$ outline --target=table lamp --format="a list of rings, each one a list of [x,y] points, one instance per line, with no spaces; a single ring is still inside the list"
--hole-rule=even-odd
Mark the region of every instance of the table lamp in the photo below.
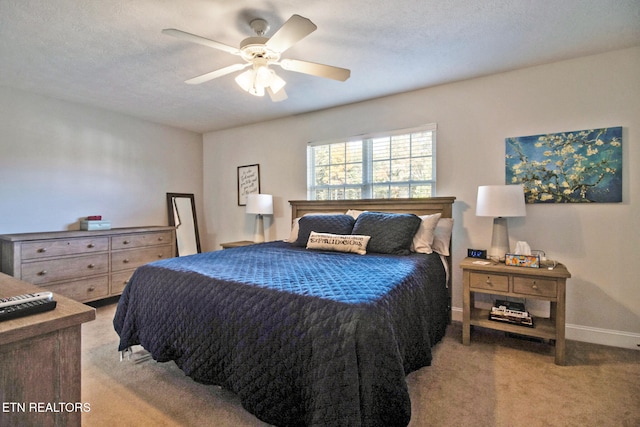
[[[246,213],[256,215],[256,220],[254,242],[260,243],[265,241],[264,225],[263,220],[263,215],[273,215],[273,199],[272,195],[266,194],[251,194],[247,196],[246,207]]]
[[[524,189],[522,185],[489,185],[478,187],[476,211],[476,216],[494,217],[491,247],[488,254],[490,259],[495,259],[504,260],[505,254],[509,252],[509,241],[507,221],[507,217],[517,217],[526,216]]]

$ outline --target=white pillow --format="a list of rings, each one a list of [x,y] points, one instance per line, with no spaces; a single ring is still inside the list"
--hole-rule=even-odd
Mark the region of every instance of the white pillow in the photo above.
[[[432,249],[439,254],[445,256],[450,256],[450,244],[453,226],[454,222],[453,218],[441,218],[438,222],[436,228],[434,232],[434,239]]]
[[[292,227],[289,238],[288,238],[287,242],[292,243],[296,241],[298,237],[299,231],[299,223],[300,217],[294,219],[292,223]]]
[[[351,209],[347,210],[346,215],[350,215],[351,216],[355,219],[357,219],[360,214],[367,211],[358,210]]]
[[[307,249],[315,249],[355,253],[363,255],[366,254],[366,248],[371,236],[357,235],[341,235],[325,233],[318,233],[311,231],[307,244]]]
[[[413,252],[429,254],[433,252],[432,245],[434,241],[434,231],[441,217],[441,212],[436,214],[426,215],[419,216],[422,221],[418,230],[414,236],[411,249]]]

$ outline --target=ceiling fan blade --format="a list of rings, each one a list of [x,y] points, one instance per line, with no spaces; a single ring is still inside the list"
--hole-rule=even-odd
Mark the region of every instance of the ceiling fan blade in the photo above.
[[[163,29],[161,33],[168,35],[187,41],[199,44],[217,49],[236,55],[240,55],[239,49],[230,46],[222,43],[218,42],[199,36],[179,30],[175,29]]]
[[[250,62],[245,64],[236,64],[213,71],[187,80],[186,79],[185,83],[192,84],[199,84],[231,73],[237,71],[241,70],[252,64]]]
[[[316,25],[308,19],[294,14],[287,20],[265,44],[269,48],[277,52],[282,53],[294,44],[310,34],[317,29]]]
[[[283,87],[278,92],[274,93],[270,87],[267,87],[266,89],[270,97],[273,102],[280,102],[286,100],[288,97]]]
[[[311,62],[292,59],[284,59],[279,62],[283,69],[321,77],[328,78],[340,81],[346,81],[350,76],[350,70],[342,68],[321,64]]]

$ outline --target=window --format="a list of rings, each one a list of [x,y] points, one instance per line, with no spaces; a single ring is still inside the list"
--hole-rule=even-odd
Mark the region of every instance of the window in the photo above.
[[[430,197],[435,195],[435,148],[436,124],[416,128],[351,138],[341,141],[310,142],[307,151],[308,195],[310,200],[355,199],[380,198],[405,198]]]

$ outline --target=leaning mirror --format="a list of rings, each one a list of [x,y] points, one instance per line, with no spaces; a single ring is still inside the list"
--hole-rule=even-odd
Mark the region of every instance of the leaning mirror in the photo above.
[[[201,252],[194,199],[194,195],[187,193],[167,193],[167,199],[168,217],[169,225],[176,227],[177,256],[182,256],[189,255]]]

